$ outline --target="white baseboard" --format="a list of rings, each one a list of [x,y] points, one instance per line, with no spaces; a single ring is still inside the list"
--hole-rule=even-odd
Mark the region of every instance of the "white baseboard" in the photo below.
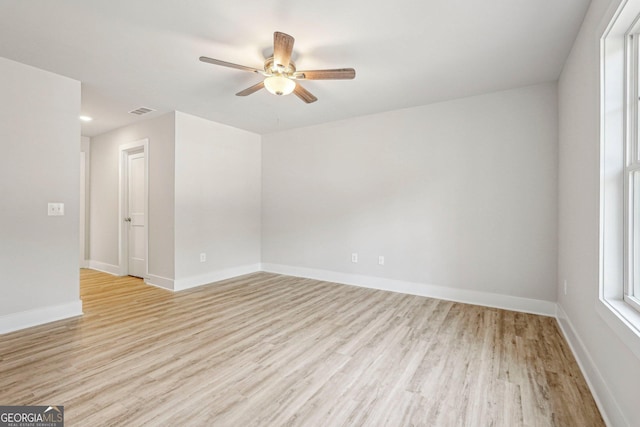
[[[184,290],[208,284],[215,282],[261,271],[260,264],[252,264],[250,265],[240,266],[227,269],[210,272],[203,275],[188,277],[174,280],[174,284],[173,291],[179,291]]]
[[[120,267],[116,265],[113,265],[93,260],[88,260],[88,268],[99,271],[118,276],[120,276]]]
[[[143,281],[148,284],[157,287],[169,290],[174,290],[174,281],[175,280],[159,276],[148,274]]]
[[[3,334],[55,321],[82,315],[82,301],[78,300],[72,302],[29,310],[21,312],[0,316],[0,334]]]
[[[461,289],[361,275],[267,263],[241,266],[210,272],[202,275],[172,280],[167,278],[151,275],[147,276],[146,282],[155,286],[176,291],[184,290],[243,275],[261,271],[308,278],[369,288],[409,294],[491,307],[555,317],[556,313],[556,302]],[[115,275],[121,274],[118,266],[91,260],[89,264],[89,268]]]
[[[556,302],[554,302],[468,290],[451,288],[432,285],[346,273],[281,265],[277,264],[263,263],[260,268],[266,272],[302,277],[350,285],[446,300],[517,311],[554,317],[556,313]]]
[[[631,426],[618,405],[605,381],[587,349],[577,333],[566,313],[558,302],[556,316],[561,330],[573,353],[589,387],[604,420],[607,426]]]

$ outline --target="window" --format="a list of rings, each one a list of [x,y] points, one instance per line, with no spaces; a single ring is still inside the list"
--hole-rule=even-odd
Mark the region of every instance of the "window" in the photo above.
[[[596,306],[596,311],[639,358],[640,356],[640,0],[626,0],[614,14],[601,39],[601,160],[600,271],[600,293]]]
[[[640,35],[635,27],[625,40],[627,65],[625,76],[625,82],[628,102],[626,103],[625,164],[624,172],[625,178],[625,193],[626,216],[624,233],[625,239],[625,270],[623,300],[635,309],[640,311],[640,155],[639,142],[640,134],[639,130],[640,116],[640,61]]]

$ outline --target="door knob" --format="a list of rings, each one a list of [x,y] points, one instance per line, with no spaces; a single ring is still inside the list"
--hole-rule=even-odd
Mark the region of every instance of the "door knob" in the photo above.
[[[128,217],[123,220],[126,222],[130,222],[133,220],[129,217]]]

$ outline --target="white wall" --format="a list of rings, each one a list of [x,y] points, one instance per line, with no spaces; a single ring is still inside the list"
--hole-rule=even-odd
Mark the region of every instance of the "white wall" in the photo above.
[[[2,152],[0,159],[0,196],[4,204],[0,210],[0,315],[0,333],[48,321],[80,314],[78,259],[79,218],[79,162],[80,126],[78,120],[80,109],[80,82],[5,59],[0,57],[0,141]],[[65,216],[47,216],[47,202],[61,202],[65,204]]]
[[[560,321],[575,351],[601,406],[613,426],[637,425],[640,415],[638,392],[640,388],[640,362],[609,327],[596,311],[599,281],[599,188],[600,172],[599,155],[600,151],[599,126],[599,39],[620,0],[593,0],[579,34],[559,80],[559,114],[560,120],[559,143],[559,242],[558,299],[560,307]],[[564,296],[563,282],[566,278],[569,292]]]
[[[272,271],[288,271],[283,266],[397,280],[447,288],[549,301],[556,299],[557,129],[557,93],[555,84],[551,83],[266,135],[263,139],[263,214],[262,261]],[[359,263],[351,263],[351,252],[359,253]],[[385,255],[385,266],[378,266],[378,255]]]
[[[92,267],[115,273],[119,271],[118,227],[120,219],[118,202],[119,198],[119,149],[120,145],[147,138],[149,142],[149,204],[148,227],[149,240],[148,255],[148,271],[150,275],[172,280],[174,276],[174,190],[175,124],[174,113],[169,113],[159,117],[143,121],[91,138],[90,244],[90,262]]]
[[[258,270],[260,261],[261,181],[261,139],[259,135],[182,113],[176,112],[176,123],[175,242],[175,290],[208,283],[216,280]],[[200,253],[206,253],[206,262],[200,262]]]
[[[261,140],[259,135],[209,121],[182,113],[176,112],[128,126],[91,139],[91,175],[90,242],[91,266],[118,273],[118,151],[121,144],[145,138],[149,138],[149,274],[151,283],[177,290],[208,283],[260,269],[260,250]],[[200,262],[200,253],[207,254],[207,262]]]

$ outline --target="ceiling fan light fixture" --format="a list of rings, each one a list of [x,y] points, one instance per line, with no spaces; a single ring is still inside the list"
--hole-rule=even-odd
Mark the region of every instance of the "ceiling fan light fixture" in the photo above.
[[[268,77],[264,80],[264,85],[267,90],[271,93],[275,95],[286,95],[291,94],[294,90],[296,86],[296,82],[293,80],[281,75],[276,75]]]

